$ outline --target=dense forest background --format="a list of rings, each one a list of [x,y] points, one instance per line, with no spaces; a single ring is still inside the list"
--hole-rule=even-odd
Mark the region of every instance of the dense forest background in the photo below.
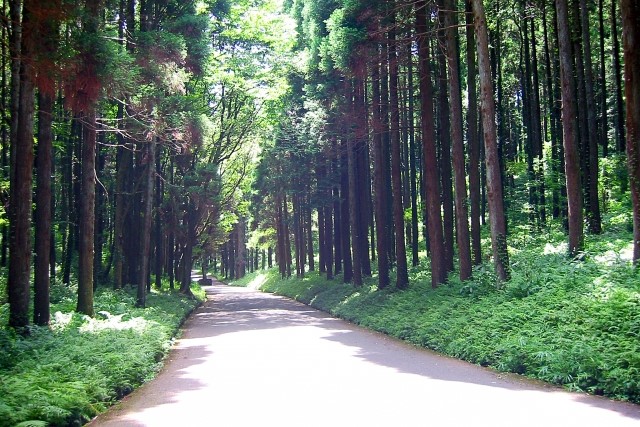
[[[434,288],[446,282],[453,271],[463,281],[491,260],[497,289],[511,278],[515,236],[543,234],[556,229],[567,236],[560,248],[573,263],[588,258],[584,235],[622,241],[621,260],[636,263],[640,255],[640,47],[640,8],[634,0],[515,0],[423,1],[291,0],[233,1],[112,0],[71,2],[64,0],[2,0],[1,122],[2,211],[0,265],[4,268],[2,300],[7,325],[16,328],[49,324],[51,286],[67,286],[77,293],[76,311],[94,316],[94,291],[100,286],[137,289],[137,305],[142,308],[152,287],[169,286],[189,295],[194,262],[220,276],[233,279],[277,263],[282,278],[318,270],[327,279],[339,278],[358,287],[366,277],[375,277],[379,289],[409,287],[409,266],[424,266]]]

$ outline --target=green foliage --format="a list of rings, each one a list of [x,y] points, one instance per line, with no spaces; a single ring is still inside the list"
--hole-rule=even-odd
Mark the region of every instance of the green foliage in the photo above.
[[[512,247],[513,279],[502,288],[497,288],[497,282],[491,265],[476,266],[471,280],[462,282],[451,274],[448,284],[433,290],[430,286],[428,266],[424,263],[411,271],[411,287],[405,291],[390,289],[379,292],[371,282],[358,289],[334,281],[328,282],[315,272],[302,279],[281,280],[275,270],[268,272],[262,290],[288,296],[358,324],[470,362],[543,380],[577,390],[640,403],[640,272],[628,262],[629,235],[588,236],[586,245],[589,255],[582,261],[566,259],[566,245],[562,233],[550,232],[533,237],[525,232],[516,234],[512,240],[518,249]]]
[[[135,290],[114,291],[109,289],[101,289],[97,292],[95,302],[97,317],[92,319],[69,310],[68,298],[73,291],[56,284],[52,293],[57,301],[52,308],[53,318],[50,328],[32,326],[29,337],[18,336],[6,327],[0,330],[0,387],[0,426],[68,425],[85,422],[112,403],[155,375],[182,321],[193,309],[198,302],[176,293],[153,293],[148,296],[146,309],[135,308]]]

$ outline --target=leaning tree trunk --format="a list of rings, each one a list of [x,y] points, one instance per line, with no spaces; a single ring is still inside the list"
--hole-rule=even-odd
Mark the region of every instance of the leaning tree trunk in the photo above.
[[[495,104],[490,62],[487,26],[482,0],[473,0],[472,5],[473,9],[480,81],[482,119],[485,151],[485,160],[487,172],[487,191],[494,262],[497,276],[502,282],[510,279],[509,262],[507,249],[506,230],[502,184],[498,152],[495,117]]]
[[[580,172],[580,163],[578,149],[576,122],[577,113],[575,99],[576,90],[573,69],[573,65],[567,0],[556,0],[556,8],[558,24],[558,38],[560,62],[562,98],[562,114],[565,169],[568,203],[569,241],[569,256],[574,256],[583,250],[583,227],[582,190]]]
[[[626,123],[627,129],[626,147],[627,155],[627,161],[633,205],[634,240],[633,247],[633,262],[637,265],[640,259],[640,6],[636,0],[621,0],[621,8],[623,28],[623,37],[625,68]]]

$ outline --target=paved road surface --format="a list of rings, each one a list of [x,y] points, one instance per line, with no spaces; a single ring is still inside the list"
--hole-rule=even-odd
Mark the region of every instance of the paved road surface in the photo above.
[[[287,299],[246,289],[216,284],[208,290],[212,299],[194,313],[185,326],[186,330],[157,379],[139,389],[114,408],[93,421],[90,427],[189,426],[330,426],[334,427],[351,426],[576,426],[584,427],[640,426],[640,406],[570,393],[513,376],[505,375],[409,346],[380,334],[369,332]]]

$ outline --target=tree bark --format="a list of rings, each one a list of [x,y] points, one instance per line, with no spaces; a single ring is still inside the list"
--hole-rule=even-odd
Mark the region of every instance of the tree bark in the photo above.
[[[473,18],[471,0],[467,0],[465,17],[466,21],[467,55],[467,67],[468,71],[467,82],[468,101],[467,118],[467,135],[469,159],[469,187],[471,236],[471,245],[473,256],[473,263],[476,265],[482,264],[480,219],[481,213],[480,204],[481,200],[480,157],[480,145],[478,127],[478,117],[477,94],[476,78],[477,74],[475,53],[475,39],[473,27]]]
[[[143,198],[143,212],[142,226],[140,230],[140,236],[141,240],[140,245],[141,250],[139,276],[137,287],[137,299],[136,306],[145,308],[146,302],[147,282],[149,277],[151,256],[151,227],[152,223],[154,194],[155,174],[155,163],[156,145],[154,141],[148,141],[144,148],[145,150],[144,160],[145,164],[144,183],[142,198]]]
[[[502,183],[498,153],[495,118],[495,105],[490,63],[489,48],[486,19],[482,0],[473,0],[473,10],[480,81],[481,101],[485,154],[485,160],[487,172],[487,191],[494,262],[497,276],[502,281],[508,281],[510,276],[506,234],[506,225],[502,187]]]
[[[53,136],[52,129],[54,98],[51,94],[41,91],[38,97],[39,102],[38,125],[38,144],[36,162],[37,176],[35,220],[35,257],[34,280],[34,323],[38,325],[45,325],[49,324],[50,310],[49,292],[50,284],[49,267],[51,251],[52,191],[51,181],[53,160],[52,155],[53,149],[52,142]]]
[[[626,149],[626,137],[624,127],[625,120],[624,111],[624,106],[622,94],[623,90],[621,72],[620,49],[620,45],[618,33],[618,17],[616,5],[619,1],[611,0],[611,34],[613,47],[612,52],[613,56],[612,60],[613,64],[614,81],[615,85],[614,93],[615,101],[615,116],[616,146],[618,153],[624,153]]]
[[[396,288],[405,290],[408,286],[408,278],[404,226],[404,216],[402,178],[400,127],[400,122],[398,100],[398,60],[396,52],[396,48],[395,27],[393,22],[387,36],[391,47],[388,51],[389,77],[390,126],[391,156],[391,170],[393,197],[392,200],[395,237],[396,265]]]
[[[436,287],[440,284],[445,283],[447,278],[445,251],[444,247],[440,203],[440,196],[438,188],[438,176],[433,107],[433,89],[431,79],[431,71],[429,47],[427,37],[427,21],[426,10],[427,4],[425,0],[419,0],[416,5],[416,31],[418,38],[418,48],[420,64],[420,92],[422,127],[423,169],[423,177],[426,197],[425,202],[427,213],[427,224],[431,256],[432,287]]]
[[[389,226],[386,214],[387,201],[386,196],[386,185],[384,179],[383,137],[378,128],[382,123],[381,110],[380,87],[380,66],[377,59],[373,65],[371,77],[372,81],[372,102],[374,127],[373,140],[374,184],[374,203],[376,230],[376,245],[378,265],[378,289],[384,289],[390,284],[389,271],[389,266],[387,242],[387,229]],[[379,50],[377,46],[372,57],[377,58],[379,54]]]
[[[573,77],[573,64],[571,48],[571,43],[567,0],[555,0],[558,24],[558,38],[560,58],[562,101],[563,140],[565,155],[564,157],[568,203],[569,247],[569,256],[575,256],[583,250],[583,227],[582,194],[576,123],[577,112],[575,102],[575,81]]]
[[[450,102],[447,84],[448,80],[447,75],[447,58],[442,54],[438,54],[437,59],[438,68],[437,75],[437,92],[438,96],[436,109],[438,113],[438,139],[440,151],[440,158],[439,167],[441,183],[441,196],[443,215],[443,233],[445,253],[445,264],[448,271],[454,271],[454,242],[455,238],[454,227],[454,207],[452,174],[451,141]],[[439,30],[437,40],[439,45],[446,45],[446,36],[442,30]],[[440,25],[443,26],[443,13],[441,9],[439,15]],[[442,5],[442,0],[439,0],[439,5]]]
[[[467,195],[463,133],[462,99],[461,92],[458,45],[456,35],[458,22],[454,17],[457,12],[456,6],[452,0],[445,0],[444,7],[447,11],[444,15],[446,49],[445,49],[449,72],[449,91],[451,99],[450,107],[451,119],[451,130],[453,157],[453,165],[455,184],[456,233],[460,267],[460,279],[464,281],[472,276],[467,203]]]
[[[349,192],[349,208],[350,222],[352,241],[352,250],[353,274],[352,279],[354,286],[362,286],[362,270],[360,248],[358,244],[360,229],[358,225],[358,216],[357,211],[358,195],[356,189],[356,176],[354,147],[355,143],[353,135],[349,135],[347,143],[348,174]]]
[[[593,234],[600,234],[602,230],[598,184],[599,165],[598,154],[598,144],[597,135],[598,135],[594,85],[593,68],[591,56],[591,41],[589,15],[586,0],[580,0],[580,11],[581,27],[584,57],[584,72],[585,80],[587,128],[589,136],[588,141],[589,146],[587,163],[589,165],[587,178],[588,180],[586,188],[588,192],[589,207],[586,213],[588,229]]]
[[[627,164],[633,205],[633,263],[638,266],[640,258],[640,6],[636,0],[621,0],[621,6],[625,68],[626,125],[627,132],[626,139]]]
[[[31,27],[30,9],[34,7],[34,0],[25,0],[22,23],[20,23],[20,1],[10,1],[11,16],[13,25],[11,34],[12,74],[18,70],[19,74],[12,78],[12,109],[11,168],[9,218],[10,224],[9,261],[9,271],[7,287],[9,306],[9,326],[19,328],[27,326],[29,322],[28,316],[30,292],[31,244],[30,224],[31,220],[31,195],[33,156],[34,85],[24,60],[20,62],[19,58],[30,58],[35,47],[34,32]]]

